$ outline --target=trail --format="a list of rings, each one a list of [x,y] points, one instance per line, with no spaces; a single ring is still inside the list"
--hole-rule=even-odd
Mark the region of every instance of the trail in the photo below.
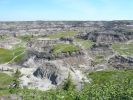
[[[23,51],[23,52],[16,56],[8,62],[3,64],[0,64],[0,70],[4,70],[13,69],[9,66],[8,65],[8,64],[13,62],[17,57],[25,53],[25,51]]]
[[[6,63],[7,64],[11,63],[19,56],[24,54],[25,52],[24,50],[23,52],[13,58],[13,59]]]

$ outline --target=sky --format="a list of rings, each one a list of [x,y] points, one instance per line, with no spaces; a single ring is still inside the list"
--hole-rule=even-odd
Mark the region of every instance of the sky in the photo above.
[[[133,20],[133,0],[0,0],[0,21],[25,21],[44,20],[67,20],[79,20],[84,21],[109,20]]]

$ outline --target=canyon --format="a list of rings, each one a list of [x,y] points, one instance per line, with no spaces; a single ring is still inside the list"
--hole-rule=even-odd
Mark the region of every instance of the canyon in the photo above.
[[[22,88],[26,87],[32,89],[38,88],[40,90],[44,91],[56,88],[62,84],[68,77],[70,75],[75,84],[77,89],[80,90],[84,87],[84,83],[91,82],[91,79],[87,77],[88,73],[103,70],[110,70],[133,69],[133,21],[26,21],[24,22],[0,22],[0,71],[6,73],[10,75],[18,68],[22,74],[20,78],[21,82],[20,84]]]

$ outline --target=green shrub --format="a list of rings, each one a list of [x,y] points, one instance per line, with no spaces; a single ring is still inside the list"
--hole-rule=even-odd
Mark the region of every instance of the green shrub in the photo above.
[[[63,85],[62,89],[67,91],[72,90],[76,89],[75,88],[75,86],[72,79],[71,80],[71,75],[69,74],[67,79],[65,81]]]

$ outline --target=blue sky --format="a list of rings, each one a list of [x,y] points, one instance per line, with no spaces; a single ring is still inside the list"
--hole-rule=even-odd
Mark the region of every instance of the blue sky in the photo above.
[[[15,21],[32,20],[133,20],[133,0],[0,0],[0,21],[12,21],[17,20]]]

